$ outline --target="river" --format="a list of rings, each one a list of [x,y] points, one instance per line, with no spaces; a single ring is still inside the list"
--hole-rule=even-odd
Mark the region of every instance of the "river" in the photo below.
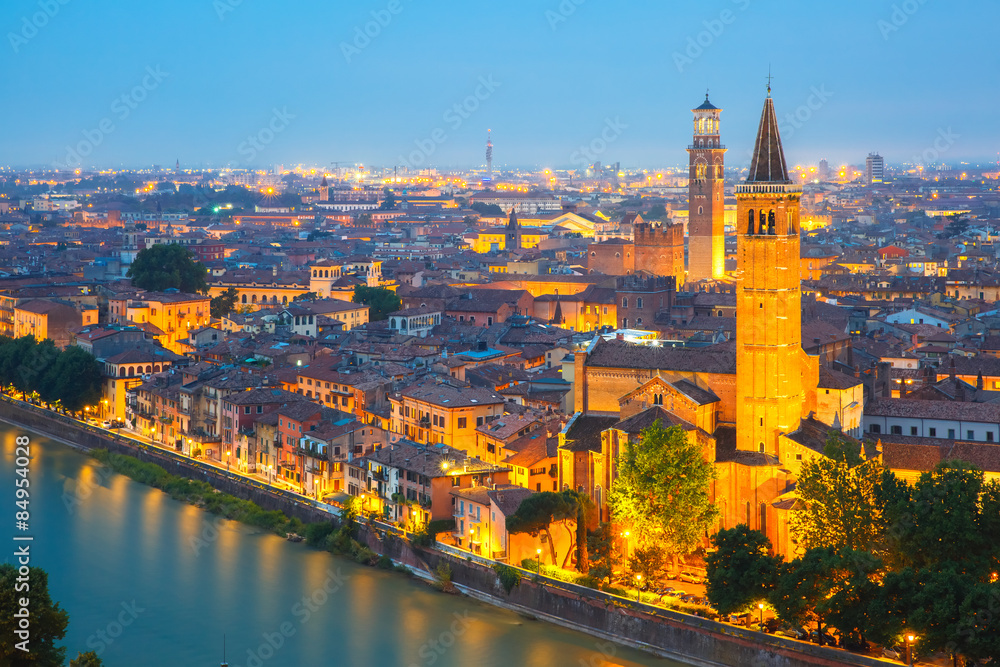
[[[97,650],[107,667],[212,667],[222,663],[224,638],[230,667],[412,666],[621,666],[656,665],[680,667],[675,663],[459,596],[441,594],[425,584],[397,573],[381,571],[217,517],[115,473],[84,454],[47,438],[0,423],[0,498],[7,496],[7,535],[14,534],[14,437],[24,434],[31,438],[31,506],[32,564],[48,571],[50,593],[71,615],[64,643],[71,658],[79,651]]]

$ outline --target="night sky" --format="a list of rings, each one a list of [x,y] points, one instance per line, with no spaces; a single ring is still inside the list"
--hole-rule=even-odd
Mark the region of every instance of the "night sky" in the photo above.
[[[745,166],[766,91],[768,67],[789,163],[862,163],[868,151],[879,151],[889,164],[908,162],[933,148],[939,162],[996,161],[1000,145],[1000,50],[997,45],[1000,5],[997,1],[873,0],[816,3],[725,0],[690,3],[655,1],[561,0],[481,2],[356,1],[178,0],[130,3],[108,0],[5,0],[0,7],[4,95],[0,165],[111,167],[172,166],[179,157],[182,167],[327,166],[333,161],[390,167],[394,165],[472,167],[482,164],[487,127],[493,129],[494,166],[573,167],[590,160],[579,148],[604,145],[597,158],[627,168],[660,168],[686,163],[691,133],[690,109],[702,103],[707,87],[713,103],[722,108],[722,133],[729,166]]]

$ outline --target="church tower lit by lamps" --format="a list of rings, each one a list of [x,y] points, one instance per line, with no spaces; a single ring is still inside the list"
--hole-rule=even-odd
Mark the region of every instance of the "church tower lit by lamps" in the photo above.
[[[789,179],[769,85],[761,117],[749,174],[746,180],[736,186],[737,210],[737,257],[736,304],[737,308],[736,435],[738,450],[765,453],[782,459],[778,437],[798,429],[806,399],[803,380],[808,363],[801,346],[801,312],[799,216],[801,189]]]
[[[692,110],[694,117],[694,133],[692,143],[688,148],[689,158],[689,214],[688,227],[689,237],[687,282],[724,278],[725,269],[724,200],[724,181],[723,177],[725,148],[720,142],[719,116],[722,110],[710,103],[707,92],[704,103]]]

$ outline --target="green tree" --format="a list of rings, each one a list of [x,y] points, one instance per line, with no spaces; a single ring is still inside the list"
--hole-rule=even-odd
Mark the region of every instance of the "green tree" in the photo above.
[[[29,567],[28,580],[31,595],[26,594],[25,589],[19,586],[17,568],[9,563],[0,564],[0,664],[12,667],[63,667],[66,655],[66,648],[57,646],[56,642],[64,638],[69,620],[67,612],[51,599],[48,587],[47,573],[42,568]],[[17,635],[18,619],[15,615],[21,611],[20,601],[27,597],[29,616],[31,620],[30,631],[29,652],[21,651],[16,645],[23,639]]]
[[[374,225],[372,215],[369,213],[362,213],[354,218],[354,225],[358,227],[371,227]]]
[[[709,484],[715,477],[715,466],[706,460],[701,448],[689,441],[684,430],[678,427],[664,428],[658,420],[642,432],[638,440],[629,440],[618,460],[618,476],[611,486],[608,501],[616,521],[630,526],[642,543],[660,545],[670,556],[683,556],[694,550],[702,537],[716,519],[718,510],[709,498]]]
[[[601,581],[610,583],[613,572],[614,566],[620,559],[619,543],[614,534],[612,524],[608,522],[602,522],[596,528],[588,533],[589,575]]]
[[[212,298],[210,302],[210,315],[215,318],[220,318],[224,317],[230,313],[236,305],[238,301],[238,292],[234,287],[230,287],[217,296]]]
[[[556,564],[557,557],[550,527],[552,523],[563,520],[570,515],[575,516],[576,508],[571,506],[563,494],[556,492],[541,492],[529,496],[523,500],[518,508],[507,520],[507,529],[509,533],[527,533],[533,536],[544,534],[550,550],[551,563]]]
[[[656,204],[651,207],[646,217],[650,220],[663,221],[667,216],[667,212],[663,204]]]
[[[364,285],[355,285],[352,302],[364,304],[370,307],[369,320],[374,321],[386,320],[389,313],[399,310],[401,306],[401,299],[396,293],[389,289],[378,287],[371,287]]]
[[[70,661],[69,667],[102,667],[103,663],[96,653],[92,651],[85,653],[79,653],[78,656]]]
[[[593,503],[587,494],[567,489],[561,492],[565,500],[566,506],[562,515],[558,518],[575,523],[575,533],[572,537],[571,542],[575,550],[578,570],[586,575],[589,571],[589,560],[587,530],[587,515],[593,507]]]
[[[380,210],[391,210],[396,208],[396,200],[393,191],[386,187],[383,191],[384,200],[379,207]]]
[[[862,461],[858,453],[858,445],[846,442],[840,434],[831,432],[825,452],[827,456],[811,459],[802,465],[796,489],[804,508],[792,514],[791,527],[796,541],[805,549],[824,547],[853,550],[874,551],[883,536],[885,523],[878,493],[884,470],[879,460]]]
[[[134,286],[150,291],[161,291],[171,288],[187,293],[202,293],[207,291],[206,274],[208,269],[202,264],[194,260],[194,255],[184,246],[177,244],[157,244],[138,253],[127,274]]]
[[[475,202],[468,207],[476,211],[481,215],[490,217],[501,216],[505,214],[502,208],[495,204],[488,204],[481,202]]]
[[[655,545],[637,546],[628,562],[628,572],[630,579],[630,583],[635,583],[640,588],[647,585],[655,585],[666,572],[667,562],[663,549]]]
[[[49,402],[60,401],[65,408],[71,411],[78,411],[88,405],[95,405],[101,400],[103,379],[101,365],[93,355],[78,347],[72,346],[61,352],[52,364],[46,374],[44,383],[51,398],[44,399]]]
[[[834,560],[830,563],[829,578],[831,585],[831,593],[816,609],[817,615],[827,621],[830,626],[835,627],[847,642],[856,645],[863,645],[868,638],[878,637],[885,626],[885,620],[880,614],[883,608],[878,604],[882,591],[878,583],[882,562],[870,553],[858,551],[840,550],[835,553]]]
[[[768,596],[768,601],[780,619],[795,626],[803,627],[810,622],[814,622],[818,631],[824,631],[826,624],[823,615],[826,611],[823,603],[831,594],[834,583],[832,575],[834,567],[840,564],[834,551],[828,548],[808,549],[803,556],[787,563],[779,563],[775,571],[775,583]]]
[[[302,301],[314,301],[319,298],[317,292],[309,292],[303,293],[293,297],[293,302]]]
[[[706,556],[707,576],[706,594],[713,606],[722,614],[742,613],[766,598],[774,585],[780,558],[770,554],[772,545],[765,535],[742,524],[733,528],[719,531],[712,540],[716,550]]]

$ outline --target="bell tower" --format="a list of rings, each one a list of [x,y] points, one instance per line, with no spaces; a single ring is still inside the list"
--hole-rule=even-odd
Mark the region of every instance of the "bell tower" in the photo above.
[[[688,281],[723,278],[725,270],[724,204],[724,186],[723,173],[725,148],[720,142],[719,120],[721,109],[711,104],[706,93],[705,103],[692,110],[694,117],[694,133],[692,143],[688,148],[689,162]]]
[[[805,400],[803,381],[805,354],[801,347],[801,311],[799,213],[801,190],[789,179],[773,104],[768,85],[748,178],[736,186],[737,209],[738,263],[736,287],[737,317],[737,367],[736,371],[737,449],[745,451],[763,452],[779,457],[778,436],[798,429]]]

